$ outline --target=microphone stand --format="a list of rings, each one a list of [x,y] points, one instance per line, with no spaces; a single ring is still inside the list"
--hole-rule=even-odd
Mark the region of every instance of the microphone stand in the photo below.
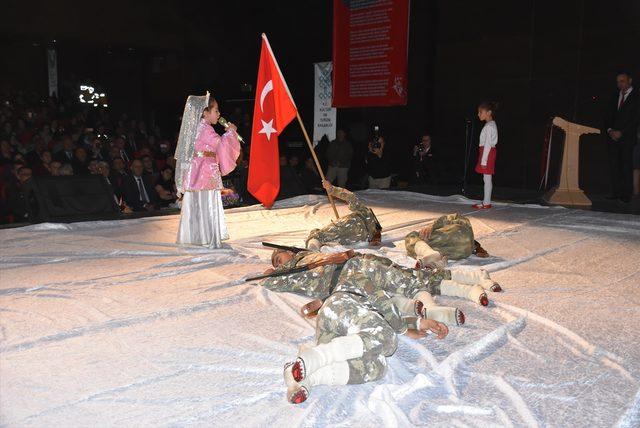
[[[462,182],[461,195],[466,196],[467,179],[467,175],[469,163],[469,158],[471,146],[471,139],[473,135],[473,123],[469,118],[465,118],[465,150],[464,169]]]

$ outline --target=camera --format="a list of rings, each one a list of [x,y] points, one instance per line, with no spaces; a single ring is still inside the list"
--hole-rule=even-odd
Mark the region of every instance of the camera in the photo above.
[[[380,127],[376,124],[373,129],[373,139],[371,144],[371,148],[374,149],[380,149],[382,145],[379,141],[380,135],[381,137],[380,131]]]

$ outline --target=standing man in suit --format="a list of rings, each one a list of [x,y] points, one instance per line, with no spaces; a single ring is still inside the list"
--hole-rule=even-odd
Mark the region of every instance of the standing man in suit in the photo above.
[[[126,176],[123,181],[122,194],[127,206],[136,211],[153,210],[157,201],[157,195],[155,191],[154,186],[148,176],[144,174],[144,168],[142,162],[136,158],[131,165],[131,175]]]
[[[617,199],[625,203],[629,202],[632,190],[632,171],[633,149],[636,143],[640,98],[637,90],[633,86],[632,76],[627,72],[619,72],[616,77],[617,89],[608,106],[605,117],[603,134],[605,135],[610,167],[610,172],[612,180],[613,192],[609,199]]]

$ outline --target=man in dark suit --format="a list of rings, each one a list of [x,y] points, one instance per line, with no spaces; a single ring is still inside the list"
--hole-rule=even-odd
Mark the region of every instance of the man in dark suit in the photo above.
[[[74,161],[75,155],[74,157],[75,146],[72,139],[69,135],[64,135],[62,138],[62,149],[54,154],[54,159],[62,164],[72,164]]]
[[[142,162],[136,159],[131,163],[131,174],[124,178],[122,186],[122,192],[123,198],[127,206],[135,211],[154,210],[158,201],[158,197],[151,179],[144,174],[144,168]]]
[[[608,106],[605,118],[603,133],[606,139],[613,189],[613,193],[608,199],[618,199],[623,202],[629,202],[632,190],[632,173],[633,149],[637,139],[637,131],[640,107],[640,97],[637,90],[632,86],[633,80],[628,72],[619,72],[616,78],[618,89]]]

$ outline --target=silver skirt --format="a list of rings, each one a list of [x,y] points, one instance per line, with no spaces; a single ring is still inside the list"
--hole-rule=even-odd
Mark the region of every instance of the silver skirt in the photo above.
[[[189,191],[185,192],[182,202],[180,222],[177,239],[177,244],[190,245],[196,245],[205,246],[209,248],[219,248],[222,246],[221,241],[229,238],[225,220],[220,190],[203,190],[201,191]]]

